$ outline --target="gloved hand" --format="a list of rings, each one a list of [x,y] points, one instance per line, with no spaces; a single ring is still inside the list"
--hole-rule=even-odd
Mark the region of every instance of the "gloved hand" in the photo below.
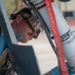
[[[6,47],[6,43],[4,34],[3,33],[0,37],[0,55],[3,53]]]
[[[68,70],[69,75],[75,75],[75,72],[72,67],[69,66],[68,63],[66,63]],[[58,66],[57,66],[51,70],[52,75],[60,75],[59,72]]]

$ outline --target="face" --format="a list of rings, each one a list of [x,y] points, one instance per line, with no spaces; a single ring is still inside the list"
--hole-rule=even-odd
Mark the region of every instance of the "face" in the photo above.
[[[17,26],[16,24],[14,30],[15,30],[15,34],[16,33],[24,37],[23,38],[22,40],[16,39],[20,42],[25,43],[32,39],[32,37],[33,39],[35,35],[36,37],[37,33],[35,32],[29,27],[27,21],[26,23],[26,19],[25,21],[22,17],[20,19],[16,21]]]

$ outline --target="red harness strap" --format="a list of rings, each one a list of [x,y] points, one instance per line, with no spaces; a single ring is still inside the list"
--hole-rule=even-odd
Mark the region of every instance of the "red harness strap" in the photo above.
[[[64,56],[63,49],[61,41],[59,32],[58,31],[55,17],[53,10],[52,5],[51,3],[55,1],[53,0],[45,0],[48,11],[50,20],[50,25],[51,23],[52,30],[54,37],[57,49],[58,63],[59,67],[60,75],[68,75],[68,71],[66,65]]]

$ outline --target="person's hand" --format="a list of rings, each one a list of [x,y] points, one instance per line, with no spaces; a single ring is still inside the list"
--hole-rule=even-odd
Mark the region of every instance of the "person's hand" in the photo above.
[[[51,70],[51,75],[60,75],[59,72],[58,66],[57,66]],[[74,69],[67,64],[69,63],[66,63],[68,70],[69,75],[75,75],[75,70],[72,70]]]
[[[0,37],[0,55],[4,52],[6,45],[5,37],[3,33]]]

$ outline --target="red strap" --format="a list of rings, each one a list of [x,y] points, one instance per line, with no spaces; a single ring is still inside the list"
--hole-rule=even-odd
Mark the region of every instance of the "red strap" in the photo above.
[[[51,3],[55,1],[53,0],[45,0],[48,11],[50,20],[50,25],[51,23],[52,30],[54,37],[57,49],[57,52],[58,56],[57,54],[58,58],[58,62],[60,73],[60,75],[68,75],[68,71],[66,65],[64,56],[63,49],[60,37],[57,27],[55,16],[53,10]]]

